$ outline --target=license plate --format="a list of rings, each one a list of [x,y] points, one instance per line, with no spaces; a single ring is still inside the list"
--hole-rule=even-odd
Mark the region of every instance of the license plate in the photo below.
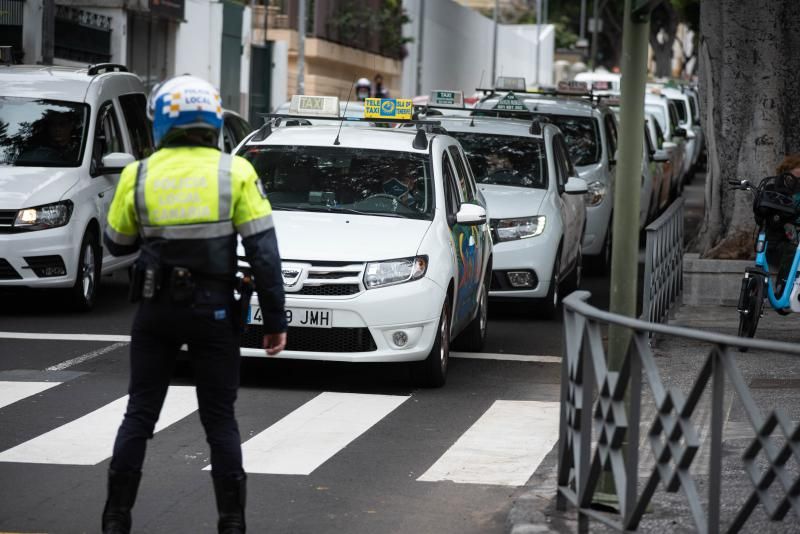
[[[288,326],[318,328],[332,328],[332,322],[333,314],[331,310],[321,309],[287,308],[285,312]],[[248,316],[247,320],[248,324],[263,324],[263,318],[260,306],[249,306]]]

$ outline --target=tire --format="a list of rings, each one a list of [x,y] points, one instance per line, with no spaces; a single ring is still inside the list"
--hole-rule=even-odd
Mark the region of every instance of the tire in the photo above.
[[[88,229],[83,237],[79,252],[75,284],[71,290],[71,302],[74,308],[79,311],[90,311],[94,305],[100,278],[100,271],[101,263],[99,242],[94,230]]]
[[[468,352],[478,352],[482,351],[485,343],[488,321],[488,280],[485,281],[479,298],[478,311],[475,317],[457,338],[454,344],[454,348]]]
[[[753,276],[747,279],[747,284],[742,287],[740,298],[739,320],[738,337],[754,338],[763,307],[764,295],[764,280],[759,276]],[[746,352],[747,348],[740,348],[740,351]]]
[[[559,249],[553,267],[553,273],[551,277],[550,286],[546,297],[540,300],[537,304],[537,310],[539,315],[544,319],[553,320],[556,316],[560,300],[560,261],[561,249]]]
[[[596,256],[592,256],[588,258],[591,271],[598,276],[604,276],[610,273],[611,264],[612,242],[612,233],[613,215],[609,220],[609,226],[606,233],[603,246],[600,253]]]
[[[579,247],[578,256],[573,270],[563,283],[563,294],[567,295],[579,289],[582,282],[583,262],[583,255]]]
[[[450,349],[450,303],[447,299],[444,304],[438,325],[436,339],[430,352],[426,359],[418,362],[413,362],[411,369],[412,379],[416,386],[428,388],[437,388],[445,385]]]

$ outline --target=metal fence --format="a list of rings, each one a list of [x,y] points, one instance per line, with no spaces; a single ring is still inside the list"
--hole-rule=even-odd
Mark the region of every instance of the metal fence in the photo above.
[[[679,196],[662,215],[646,227],[646,243],[644,281],[642,291],[643,299],[641,319],[652,322],[666,322],[670,309],[680,295],[683,288],[682,275],[684,244],[684,198]]]
[[[800,483],[787,467],[787,462],[800,460],[800,430],[782,410],[774,410],[765,419],[737,366],[737,346],[800,356],[800,345],[741,338],[646,322],[601,311],[587,304],[588,292],[574,292],[564,300],[565,344],[562,372],[557,508],[564,511],[570,502],[578,511],[579,530],[586,532],[590,518],[621,531],[636,531],[660,483],[670,493],[682,491],[687,499],[693,524],[699,533],[720,532],[720,508],[725,378],[729,380],[744,409],[753,432],[753,438],[742,459],[744,471],[753,483],[753,489],[733,520],[727,527],[728,532],[739,532],[759,503],[772,521],[782,521],[791,509],[800,518]],[[650,333],[693,340],[712,345],[687,397],[679,389],[664,387],[649,342]],[[692,419],[705,390],[710,390],[711,411],[707,506],[703,507],[696,478],[690,470],[695,462],[700,445],[697,421]],[[656,415],[647,435],[656,462],[640,491],[639,433],[642,397],[644,393],[643,375],[656,405]],[[608,370],[602,334],[603,325],[617,325],[631,330],[632,340],[621,370]],[[611,470],[620,510],[618,514],[603,513],[590,507],[603,470]],[[769,492],[782,494],[776,502]]]

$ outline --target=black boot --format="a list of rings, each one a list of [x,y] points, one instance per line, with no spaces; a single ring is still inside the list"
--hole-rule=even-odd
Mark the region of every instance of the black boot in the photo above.
[[[131,510],[134,504],[142,472],[122,473],[115,472],[109,469],[108,478],[108,495],[102,517],[102,534],[129,534],[131,527]]]
[[[246,533],[245,516],[246,490],[246,476],[242,475],[238,477],[213,478],[213,482],[219,516],[218,529],[218,534],[242,534]]]

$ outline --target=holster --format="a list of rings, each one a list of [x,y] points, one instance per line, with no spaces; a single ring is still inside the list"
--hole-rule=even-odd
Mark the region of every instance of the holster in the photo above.
[[[190,270],[184,267],[174,266],[171,270],[169,278],[169,294],[173,303],[178,304],[187,304],[193,300],[196,286]]]
[[[131,283],[129,287],[129,301],[134,303],[143,300],[151,300],[155,298],[158,293],[161,286],[160,268],[156,265],[147,265],[137,261],[131,268]]]
[[[237,316],[236,319],[241,330],[244,331],[246,324],[249,311],[250,300],[254,292],[254,284],[252,278],[249,276],[245,276],[239,279],[238,290],[240,296],[239,305],[236,309]]]

